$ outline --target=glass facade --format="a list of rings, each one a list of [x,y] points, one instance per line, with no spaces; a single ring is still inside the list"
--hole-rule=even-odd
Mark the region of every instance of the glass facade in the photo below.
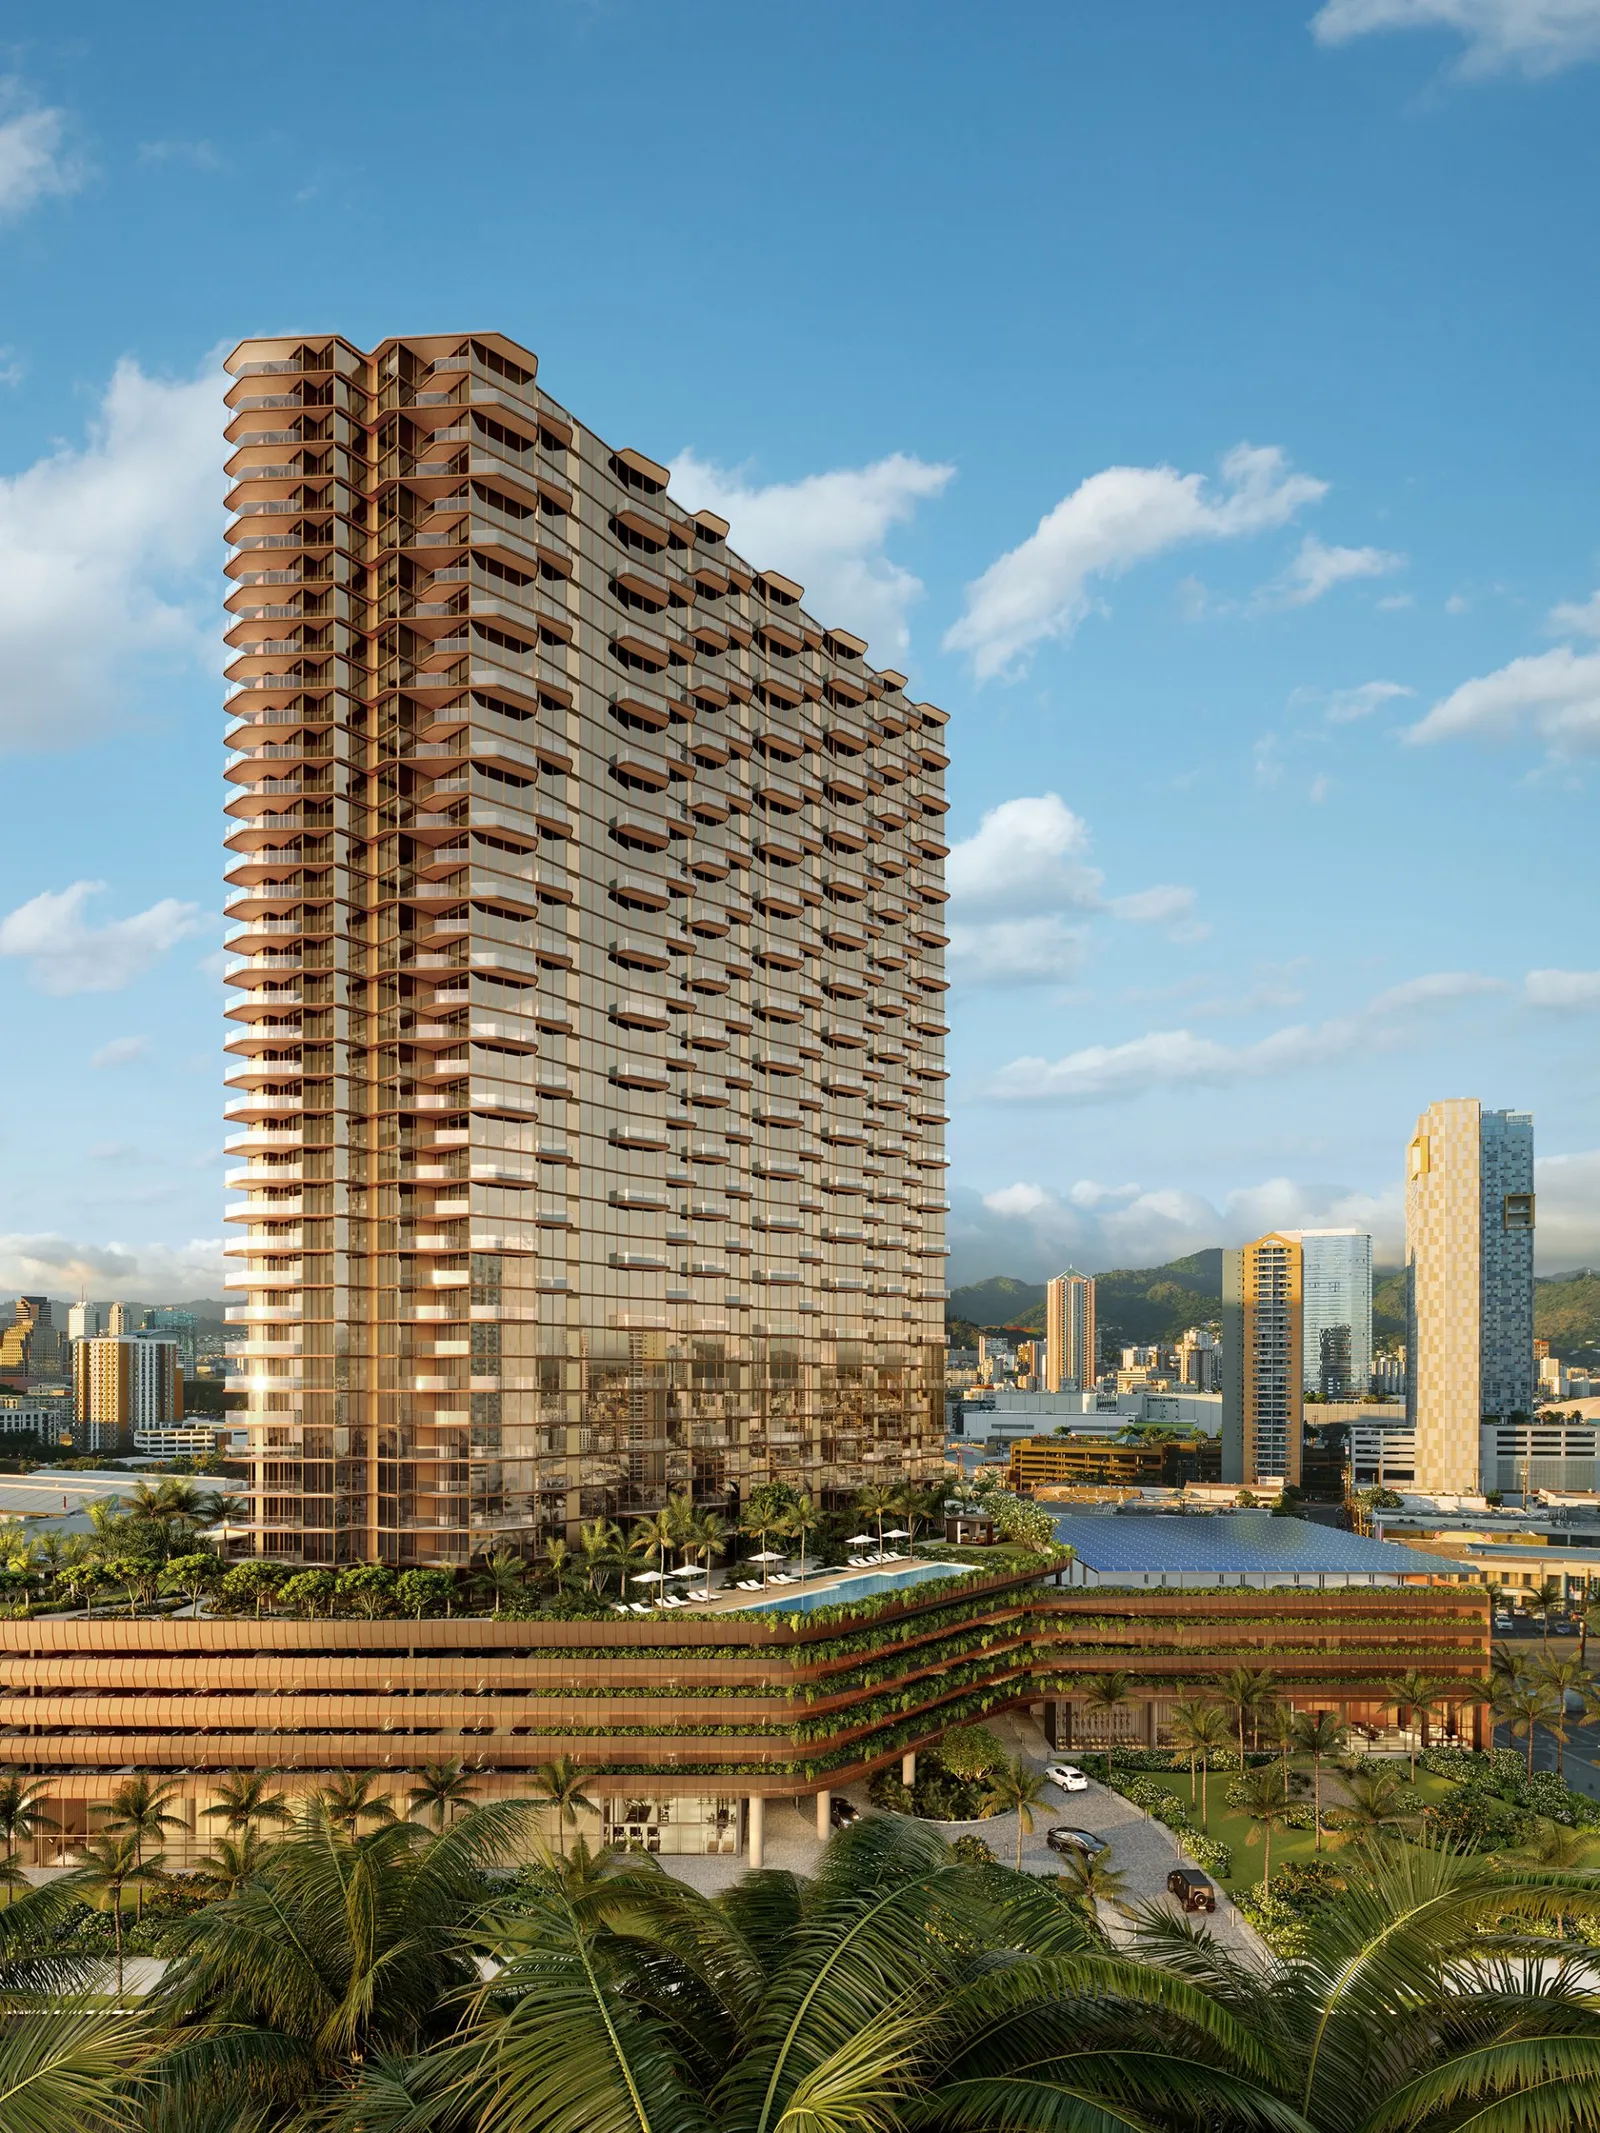
[[[1302,1370],[1304,1391],[1330,1399],[1359,1398],[1367,1392],[1371,1367],[1372,1272],[1370,1235],[1351,1229],[1297,1232],[1302,1248]]]
[[[387,342],[367,353],[339,339],[246,343],[230,357],[228,912],[232,920],[228,1051],[240,1323],[233,1446],[250,1506],[247,1547],[297,1562],[460,1563],[501,1544],[533,1550],[587,1518],[650,1511],[676,1488],[724,1508],[768,1478],[827,1492],[937,1466],[943,1430],[945,715],[866,662],[863,641],[812,621],[797,584],[738,557],[722,521],[672,503],[663,466],[605,445],[539,390],[533,355],[494,335]]]

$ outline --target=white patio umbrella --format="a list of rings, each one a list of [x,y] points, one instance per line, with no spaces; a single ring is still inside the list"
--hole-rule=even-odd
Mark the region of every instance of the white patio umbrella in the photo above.
[[[629,1581],[634,1583],[645,1583],[664,1582],[667,1574],[657,1571],[649,1570],[645,1572],[633,1574]]]
[[[906,1538],[911,1537],[906,1529],[888,1529],[885,1535],[886,1538]]]
[[[766,1565],[773,1562],[783,1562],[786,1558],[782,1553],[778,1551],[763,1550],[753,1555],[749,1560],[763,1564],[762,1581],[764,1590],[767,1579]]]
[[[846,1546],[869,1545],[873,1539],[873,1535],[860,1534],[848,1537]]]

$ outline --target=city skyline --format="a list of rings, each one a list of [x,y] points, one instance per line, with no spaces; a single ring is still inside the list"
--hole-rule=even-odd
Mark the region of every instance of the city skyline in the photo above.
[[[793,572],[817,613],[950,712],[952,1280],[1138,1265],[1275,1231],[1356,1226],[1386,1267],[1402,1258],[1405,1130],[1441,1090],[1537,1116],[1540,1272],[1600,1261],[1600,1164],[1586,812],[1600,702],[1594,452],[1582,364],[1593,300],[1566,270],[1587,223],[1600,77],[1583,23],[1530,45],[1508,0],[1460,32],[1308,3],[1241,8],[1225,41],[1176,5],[1086,23],[1034,6],[978,28],[950,7],[821,18],[855,55],[849,95],[770,27],[709,14],[672,39],[646,9],[535,9],[506,27],[506,78],[475,87],[504,185],[460,232],[415,173],[325,141],[343,89],[338,67],[268,129],[230,119],[234,55],[182,6],[145,38],[103,6],[75,10],[73,45],[29,47],[0,103],[0,248],[11,296],[0,363],[0,652],[9,673],[13,832],[0,867],[0,992],[15,1031],[0,1292],[176,1299],[222,1294],[222,1064],[215,1038],[222,927],[211,797],[222,728],[214,598],[222,533],[221,350],[243,332],[341,326],[368,344],[416,307],[486,320],[537,352],[554,397],[668,467],[675,500],[721,516],[755,567]],[[670,244],[638,217],[636,164],[577,180],[565,166],[595,126],[665,99],[717,106],[740,185],[674,199]],[[847,310],[802,309],[762,270],[766,196],[804,201],[808,244],[834,243],[883,294]],[[515,127],[517,58],[558,61],[565,94],[527,141]],[[382,38],[371,90],[403,114],[424,97]],[[448,285],[414,307],[415,260],[448,241]],[[663,262],[698,246],[720,273],[693,289]],[[957,181],[929,145],[954,127],[970,145]],[[831,152],[798,154],[804,119]]]

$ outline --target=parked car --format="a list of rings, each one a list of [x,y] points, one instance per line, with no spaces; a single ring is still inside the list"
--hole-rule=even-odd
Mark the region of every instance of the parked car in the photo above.
[[[829,1810],[831,1826],[837,1829],[849,1827],[860,1819],[860,1809],[847,1798],[836,1796],[831,1799]]]
[[[1169,1872],[1166,1884],[1167,1891],[1178,1899],[1186,1912],[1215,1912],[1217,1906],[1214,1886],[1204,1874],[1194,1869],[1179,1867]]]
[[[1046,1767],[1045,1776],[1061,1789],[1069,1793],[1089,1790],[1089,1780],[1083,1771],[1076,1766],[1068,1763],[1053,1763]]]
[[[1053,1826],[1046,1832],[1047,1847],[1059,1854],[1075,1853],[1093,1857],[1107,1848],[1107,1840],[1089,1831],[1067,1826]]]
[[[1510,1632],[1513,1628],[1513,1616],[1507,1612],[1494,1615],[1494,1629],[1498,1632]]]

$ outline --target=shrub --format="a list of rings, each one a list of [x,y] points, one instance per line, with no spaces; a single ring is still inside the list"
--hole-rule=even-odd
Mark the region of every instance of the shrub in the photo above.
[[[964,1864],[974,1866],[994,1865],[997,1857],[985,1840],[975,1833],[967,1832],[954,1839],[951,1848],[956,1858]]]
[[[973,1725],[952,1730],[939,1743],[936,1760],[955,1776],[965,1778],[980,1777],[1007,1762],[1006,1750],[994,1733],[983,1726]]]
[[[1203,1870],[1222,1880],[1230,1879],[1233,1869],[1232,1846],[1191,1827],[1181,1831],[1182,1852]]]

